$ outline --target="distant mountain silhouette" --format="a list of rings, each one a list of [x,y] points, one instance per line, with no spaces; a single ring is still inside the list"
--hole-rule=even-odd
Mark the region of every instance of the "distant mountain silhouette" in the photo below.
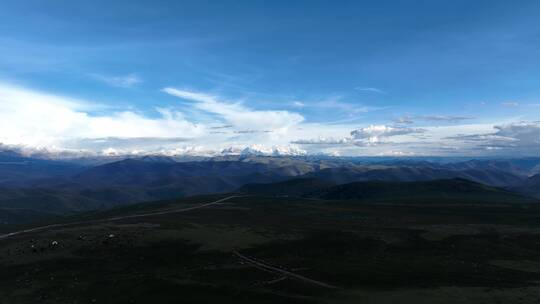
[[[86,167],[73,163],[28,157],[23,156],[13,151],[0,151],[0,185],[4,184],[11,185],[26,185],[31,182],[40,179],[49,179],[59,177],[63,177],[72,175],[81,171]]]
[[[239,190],[270,195],[309,195],[331,198],[356,197],[344,186],[335,192],[329,192],[333,186],[358,182],[394,182],[382,185],[390,190],[406,182],[422,182],[460,178],[491,186],[511,189],[527,195],[540,195],[538,177],[527,178],[539,165],[540,159],[492,160],[471,160],[456,162],[446,162],[442,160],[404,159],[304,157],[274,157],[247,155],[210,158],[194,161],[186,161],[180,158],[155,155],[124,159],[113,161],[103,158],[64,161],[27,157],[12,151],[0,152],[0,208],[25,209],[49,213],[69,213],[87,210],[100,209],[141,202],[176,198],[201,194],[224,193]],[[369,189],[376,189],[377,183],[363,185]],[[490,199],[492,192],[485,192],[481,194]],[[438,194],[449,196],[445,191]],[[418,192],[427,190],[419,187]],[[417,184],[405,184],[412,187]],[[418,199],[422,193],[416,193]]]
[[[536,174],[528,178],[524,184],[520,187],[516,189],[523,193],[540,198],[540,174]]]

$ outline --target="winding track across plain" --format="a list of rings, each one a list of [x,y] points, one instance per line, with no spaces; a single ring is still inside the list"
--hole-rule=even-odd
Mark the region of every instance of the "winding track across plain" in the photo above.
[[[173,209],[148,213],[138,214],[94,220],[82,221],[60,224],[52,224],[18,231],[0,235],[0,240],[19,235],[29,233],[42,231],[50,229],[67,227],[71,226],[109,222],[128,219],[168,214],[185,212],[203,208],[219,204],[232,198],[245,197],[245,195],[233,195],[217,200],[192,207]],[[311,279],[283,269],[278,268],[263,262],[254,259],[234,251],[234,254],[243,260],[259,268],[272,272],[281,274],[286,277],[290,277],[326,288],[332,289],[336,289],[337,287],[329,284]],[[282,280],[283,278],[278,279]]]
[[[247,256],[242,254],[237,251],[234,251],[234,254],[239,258],[257,267],[271,272],[276,273],[289,277],[293,278],[322,287],[330,289],[337,289],[338,287],[319,281],[311,279],[301,275],[291,272],[287,270],[275,267],[266,263]]]
[[[55,228],[60,228],[78,225],[91,224],[115,221],[136,218],[168,214],[184,212],[203,208],[218,204],[225,201],[229,200],[233,198],[244,197],[239,195],[233,195],[214,201],[191,207],[176,209],[170,209],[162,211],[158,211],[149,213],[138,214],[123,216],[102,219],[83,221],[74,222],[59,224],[54,224],[43,226],[22,230],[0,235],[0,240],[7,239],[7,238],[23,234],[35,232],[42,231]]]

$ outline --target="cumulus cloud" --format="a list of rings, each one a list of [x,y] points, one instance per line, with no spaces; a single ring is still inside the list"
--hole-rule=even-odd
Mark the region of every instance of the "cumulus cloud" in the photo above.
[[[191,142],[190,146],[199,145],[208,150],[218,150],[232,144],[245,147],[257,143],[263,143],[269,147],[287,145],[294,131],[305,119],[299,114],[286,111],[264,111],[251,109],[239,103],[230,103],[206,94],[174,90],[166,90],[192,102],[172,108],[155,108],[153,113],[149,114],[134,110],[119,110],[101,106],[95,102],[80,100],[0,83],[0,143],[11,146],[18,146],[37,151],[41,148],[56,152],[63,149],[73,151],[105,151],[111,155],[121,153],[134,153],[138,151],[172,151],[187,146],[185,142]],[[191,113],[197,111],[207,114],[210,119],[201,121],[192,116],[184,116],[184,111]]]
[[[305,155],[308,153],[306,151],[295,146],[288,145],[284,146],[267,146],[259,144],[253,144],[246,147],[234,146],[228,147],[220,151],[219,155],[253,155],[276,156],[296,156]]]
[[[177,111],[158,109],[160,116],[156,118],[150,118],[134,111],[121,111],[104,114],[93,114],[96,109],[93,103],[25,89],[18,87],[0,84],[0,142],[7,144],[19,144],[35,146],[58,146],[67,141],[73,142],[78,139],[115,137],[119,138],[164,137],[179,138],[191,138],[199,136],[205,132],[205,127],[187,121],[181,113]]]
[[[371,125],[369,126],[354,130],[349,132],[350,136],[338,137],[322,137],[307,139],[297,139],[290,142],[292,143],[307,146],[327,146],[356,147],[373,148],[377,146],[399,146],[406,148],[411,145],[417,144],[419,142],[405,141],[402,140],[399,142],[390,141],[389,138],[397,136],[411,135],[410,140],[415,140],[414,135],[425,132],[425,129],[415,128],[408,128],[400,126]]]
[[[155,108],[151,115],[134,110],[118,110],[99,105],[95,102],[80,100],[0,83],[0,143],[14,147],[20,147],[33,151],[44,149],[51,153],[59,154],[59,151],[90,152],[100,151],[109,155],[122,153],[178,151],[190,146],[197,146],[209,151],[216,151],[230,145],[246,147],[256,143],[263,143],[266,147],[281,146],[286,147],[304,119],[300,114],[283,111],[271,111],[253,110],[239,103],[226,102],[216,97],[205,94],[167,89],[168,93],[181,96],[191,102],[187,104],[180,103],[175,108]],[[198,117],[184,115],[184,111],[191,113],[197,111],[208,114],[209,120],[194,120]]]
[[[370,126],[351,131],[351,135],[353,139],[366,141],[370,143],[377,143],[389,137],[393,137],[394,136],[421,133],[425,132],[425,129],[415,128],[411,128],[399,126],[373,125]]]
[[[133,110],[119,110],[102,106],[94,102],[65,97],[0,83],[0,147],[19,147],[20,151],[35,151],[31,153],[65,155],[69,153],[99,153],[108,155],[141,154],[145,153],[222,155],[223,150],[233,146],[236,152],[252,147],[244,152],[265,153],[270,155],[299,154],[296,144],[310,154],[327,153],[343,155],[382,155],[395,152],[419,155],[482,155],[493,153],[516,155],[540,153],[540,122],[523,122],[500,125],[485,124],[445,124],[414,128],[404,125],[371,125],[359,127],[349,121],[340,123],[306,122],[301,114],[287,111],[253,109],[239,102],[231,102],[210,94],[167,88],[162,91],[185,100],[173,108],[155,108],[151,114]],[[434,116],[428,118],[435,121],[458,121],[469,117],[443,116]],[[205,118],[201,119],[194,114],[202,113]],[[402,123],[413,118],[405,117]]]
[[[540,144],[540,122],[518,122],[520,123],[504,124],[506,125],[495,126],[496,131],[495,135],[506,137],[513,138],[525,144],[529,144],[536,145]]]
[[[501,150],[506,153],[529,154],[535,154],[540,152],[540,122],[535,122],[526,121],[493,126],[494,132],[479,134],[458,135],[446,137],[446,139],[462,142],[469,143],[477,147],[483,148],[487,150]]]

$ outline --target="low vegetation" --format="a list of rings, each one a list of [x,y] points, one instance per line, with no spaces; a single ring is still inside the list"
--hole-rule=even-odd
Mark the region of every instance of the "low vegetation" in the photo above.
[[[252,194],[234,198],[202,208],[179,211],[223,198],[228,195],[205,196],[135,205],[62,218],[63,222],[72,224],[0,239],[0,297],[4,303],[186,303],[207,303],[213,301],[224,303],[391,303],[397,299],[402,303],[492,303],[496,298],[515,303],[537,303],[540,299],[540,273],[536,266],[540,265],[540,205],[534,202],[511,201],[479,204],[465,203],[456,196],[421,204],[403,201],[399,205],[367,200],[326,200]],[[172,212],[156,215],[122,219],[123,216],[168,210]]]

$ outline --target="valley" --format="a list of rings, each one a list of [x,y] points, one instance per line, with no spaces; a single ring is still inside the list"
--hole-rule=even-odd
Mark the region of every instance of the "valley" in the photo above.
[[[466,203],[455,197],[442,200],[432,197],[432,203],[417,204],[411,200],[392,205],[380,201],[336,200],[263,195],[253,193],[245,195],[210,195],[140,204],[64,217],[64,224],[7,236],[1,239],[0,262],[2,266],[0,296],[8,303],[145,303],[152,301],[175,303],[179,297],[190,303],[207,303],[214,300],[227,303],[277,302],[302,303],[384,303],[401,297],[404,303],[413,303],[421,295],[423,303],[489,303],[502,298],[515,303],[533,303],[539,300],[540,260],[540,204],[529,202]]]
[[[0,185],[0,298],[3,303],[176,303],[179,298],[188,303],[205,303],[216,301],[223,303],[393,303],[398,299],[403,303],[491,303],[501,300],[514,303],[536,303],[540,298],[540,201],[535,195],[534,161],[508,160],[451,162],[408,160],[316,159],[302,158],[246,156],[188,161],[159,157],[117,160],[68,166],[68,171],[51,171],[54,176],[33,176]],[[49,160],[45,165],[63,166]]]

